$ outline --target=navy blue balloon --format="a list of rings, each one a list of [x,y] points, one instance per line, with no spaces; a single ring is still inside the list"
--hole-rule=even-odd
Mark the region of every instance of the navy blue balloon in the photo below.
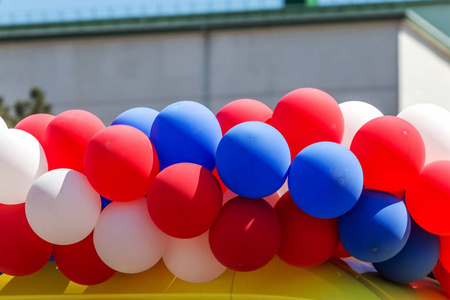
[[[106,206],[112,202],[112,201],[108,199],[103,197],[102,195],[101,198],[101,205],[102,205],[101,209],[103,210]]]
[[[430,273],[438,262],[440,251],[440,240],[439,236],[429,233],[423,229],[413,221],[411,227],[411,232],[408,240],[406,244],[400,252],[389,260],[373,264],[376,270],[384,277],[392,281],[400,283],[407,283],[420,280]]]
[[[349,254],[360,260],[368,262],[381,262],[389,259],[399,253],[406,243],[410,234],[411,223],[409,214],[403,201],[389,193],[368,189],[364,189],[356,205],[347,213],[338,218],[339,232],[342,245],[347,250]]]
[[[125,111],[118,116],[112,123],[111,125],[128,125],[134,127],[138,129],[144,133],[150,138],[150,134],[152,125],[155,119],[159,112],[153,109],[145,107],[137,107]]]
[[[290,193],[292,198],[299,208],[308,214],[318,218],[334,218],[342,215],[349,211],[357,202],[361,194],[363,187],[363,172],[360,163],[354,154],[347,148],[339,144],[331,142],[318,142],[303,149],[295,158],[292,163],[289,173],[288,184]]]
[[[233,192],[241,196],[249,198],[260,198],[268,196],[276,192],[285,183],[291,160],[290,153],[288,145],[281,133],[271,126],[261,122],[252,121],[239,124],[229,130],[223,137],[218,146],[216,157],[217,171],[223,183]]]
[[[150,138],[155,148],[158,155],[161,170],[176,163],[187,162],[198,164],[212,171],[215,169],[215,156],[218,144],[222,136],[221,127],[214,114],[206,107],[199,103],[191,101],[181,101],[170,105],[163,109],[155,119],[151,131]]]

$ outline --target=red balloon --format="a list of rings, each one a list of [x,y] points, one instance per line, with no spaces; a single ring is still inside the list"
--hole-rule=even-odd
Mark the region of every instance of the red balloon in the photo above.
[[[278,251],[278,256],[283,260],[289,264],[300,267],[309,267],[318,265],[328,260],[335,252],[339,243],[338,222],[338,218],[324,219],[317,218],[303,212],[295,203],[292,199],[288,191],[280,199],[275,206],[275,210],[277,213],[281,223],[282,233],[282,238],[280,247]]]
[[[14,205],[0,205],[0,272],[14,276],[22,276],[29,275],[36,272],[46,265],[52,254],[54,245],[47,242],[40,238],[31,228],[26,218],[25,209],[25,203]]]
[[[440,246],[441,244],[439,260],[442,265],[447,271],[450,270],[450,236],[441,236],[440,239]]]
[[[335,99],[325,92],[314,88],[301,88],[290,92],[281,99],[275,108],[272,116],[271,125],[280,131],[285,138],[290,148],[292,161],[302,149],[311,144],[322,141],[328,141],[340,143],[342,139],[344,131],[344,121],[343,116],[338,104]]]
[[[335,251],[332,256],[334,257],[343,258],[351,257],[351,256],[343,246],[341,242],[339,241],[338,245]]]
[[[228,189],[222,181],[217,171],[217,168],[214,168],[213,172],[212,172],[214,176],[215,176],[219,183],[222,191],[222,194],[224,194],[227,190]]]
[[[37,114],[31,115],[25,118],[18,123],[15,127],[15,129],[19,129],[27,132],[34,136],[38,140],[41,145],[43,145],[44,139],[44,135],[49,123],[56,117],[50,114],[41,113]]]
[[[371,120],[362,126],[355,135],[352,141],[350,150],[356,155],[362,167],[364,176],[364,185],[368,188],[392,193],[403,190],[413,182],[419,175],[424,165],[425,159],[425,148],[424,143],[420,134],[415,127],[408,122],[400,118],[393,116],[383,116]]]
[[[54,251],[54,258],[59,270],[70,280],[81,285],[92,285],[99,284],[106,281],[114,275],[116,271],[107,266],[99,257],[95,249],[93,239],[93,232],[88,237],[77,243],[69,245],[56,245]]]
[[[406,190],[405,199],[407,208],[411,216],[416,222],[420,226],[424,229],[436,235],[450,235],[450,224],[449,220],[450,210],[450,161],[435,161],[425,166],[421,174],[415,182]]]
[[[84,166],[83,162],[86,147],[93,136],[99,131],[105,127],[101,120],[90,112],[79,110],[68,110],[58,115],[49,123],[44,135],[43,147],[48,159],[49,170],[60,168],[69,168],[80,172],[84,174]]]
[[[450,295],[450,272],[445,269],[439,261],[433,270],[433,273],[438,281],[441,285],[444,290],[449,297]]]
[[[272,110],[268,106],[261,102],[256,100],[250,99],[239,99],[231,102],[222,107],[216,115],[216,117],[221,127],[223,136],[229,129],[241,123],[248,121],[256,121],[265,122],[272,117]]]
[[[122,202],[136,200],[145,196],[149,189],[152,182],[159,170],[159,165],[156,151],[147,135],[133,127],[125,125],[115,125],[103,129],[96,134],[91,140],[86,148],[84,163],[85,174],[94,189],[101,195],[109,200]]]
[[[274,210],[264,199],[252,199],[239,196],[227,202],[223,207],[216,221],[209,231],[209,240],[212,252],[219,262],[228,268],[237,271],[252,271],[260,268],[269,263],[276,254],[281,241],[281,232],[280,223]]]
[[[148,193],[148,209],[151,217],[158,228],[170,236],[178,238],[192,238],[204,233],[210,228],[216,219],[222,206],[222,191],[219,183],[212,173],[207,169],[199,165],[191,163],[179,163],[167,167],[158,174],[154,180]]]

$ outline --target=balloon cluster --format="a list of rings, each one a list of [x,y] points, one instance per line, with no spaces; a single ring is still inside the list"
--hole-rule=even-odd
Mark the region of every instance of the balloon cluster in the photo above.
[[[420,104],[409,107],[396,116],[385,116],[372,105],[357,100],[338,104],[328,93],[312,88],[302,88],[290,92],[281,99],[273,111],[261,102],[250,99],[238,99],[224,106],[216,115],[200,103],[183,101],[169,105],[160,112],[142,106],[122,112],[107,128],[94,114],[80,110],[69,110],[56,116],[41,114],[29,116],[12,129],[0,124],[0,244],[0,271],[15,276],[28,275],[42,268],[52,255],[60,271],[69,279],[80,284],[91,285],[107,281],[115,272],[136,273],[149,269],[161,259],[173,274],[188,282],[205,282],[218,278],[227,268],[237,271],[251,271],[263,267],[277,255],[288,264],[303,267],[319,265],[333,256],[351,256],[373,264],[380,274],[396,282],[412,282],[420,279],[436,268],[436,275],[446,290],[450,291],[450,150],[450,112],[432,104]]]

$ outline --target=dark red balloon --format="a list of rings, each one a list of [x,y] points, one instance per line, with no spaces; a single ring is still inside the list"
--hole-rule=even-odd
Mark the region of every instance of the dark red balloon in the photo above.
[[[338,222],[338,218],[324,219],[317,218],[303,212],[295,203],[292,199],[288,191],[280,199],[275,206],[275,209],[281,222],[282,236],[280,247],[277,254],[284,261],[292,265],[300,267],[309,267],[318,265],[328,260],[335,252],[339,243]]]
[[[199,165],[191,163],[178,163],[167,167],[156,176],[147,195],[149,212],[152,219],[158,228],[170,236],[178,238],[192,238],[206,232],[212,225],[216,219],[222,206],[222,191],[219,183],[212,173],[207,169]]]
[[[85,174],[94,189],[101,195],[109,200],[122,202],[136,200],[145,196],[149,189],[152,182],[159,170],[158,158],[156,151],[147,135],[133,127],[125,125],[115,125],[103,129],[96,134],[91,140],[86,148],[84,163]]]
[[[46,265],[52,254],[54,245],[47,242],[40,238],[31,228],[26,218],[25,209],[25,203],[13,205],[0,205],[0,272],[14,276],[22,276],[29,275],[36,272]]]
[[[224,194],[228,189],[222,181],[217,171],[217,168],[214,168],[213,172],[212,172],[214,176],[215,176],[219,183],[222,191],[222,194]]]
[[[415,182],[406,190],[405,197],[405,202],[408,210],[411,216],[420,227],[436,235],[450,235],[450,224],[449,220],[450,210],[450,161],[435,161],[425,166],[421,174]]]
[[[38,140],[41,145],[43,145],[44,139],[44,135],[49,123],[56,117],[50,114],[41,113],[37,114],[31,115],[25,118],[18,123],[15,127],[15,129],[19,129],[27,132],[34,136]]]
[[[265,122],[272,117],[272,110],[268,106],[261,102],[256,100],[250,99],[239,99],[231,102],[222,107],[216,115],[217,120],[218,120],[222,130],[223,135],[230,129],[235,126],[241,123],[248,121],[256,121]]]
[[[286,140],[290,148],[292,161],[301,150],[311,144],[322,141],[327,141],[340,143],[342,139],[344,131],[344,121],[343,116],[338,104],[335,99],[325,92],[314,88],[301,88],[290,92],[283,97],[275,107],[271,121],[271,125],[280,131]]]
[[[49,123],[44,135],[43,147],[46,154],[49,167],[49,170],[60,168],[69,168],[80,172],[84,174],[84,156],[87,145],[93,136],[98,132],[105,127],[101,120],[90,112],[79,110],[68,110],[58,115]]]
[[[343,258],[351,257],[351,256],[346,250],[343,246],[340,240],[338,246],[332,256],[334,257]]]
[[[438,281],[441,285],[444,290],[449,297],[450,297],[450,272],[445,269],[439,261],[433,270],[433,273]]]
[[[69,245],[56,245],[54,251],[54,258],[59,270],[70,280],[81,285],[92,285],[99,284],[106,281],[114,275],[116,271],[107,266],[99,257],[95,249],[93,239],[93,232],[88,237],[77,243]]]
[[[223,207],[216,221],[209,231],[209,240],[212,252],[219,262],[228,268],[237,271],[252,271],[260,268],[269,263],[276,254],[281,241],[281,228],[277,215],[271,205],[262,199],[252,199],[239,196],[227,202]]]
[[[418,177],[424,165],[425,159],[425,148],[424,143],[420,134],[415,127],[408,122],[400,118],[393,116],[383,116],[371,120],[362,126],[355,135],[352,141],[350,149],[358,159],[362,167],[364,176],[364,185],[368,188],[392,193],[397,192],[406,188]]]

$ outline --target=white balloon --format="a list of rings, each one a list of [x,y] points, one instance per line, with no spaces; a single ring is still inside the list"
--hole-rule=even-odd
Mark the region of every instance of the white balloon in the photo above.
[[[48,170],[48,166],[44,151],[37,139],[30,134],[24,131],[16,129],[6,129],[0,133],[0,203],[7,204],[19,204],[25,202],[28,192],[34,181]]]
[[[0,132],[2,132],[7,131],[5,130],[9,128],[8,127],[6,123],[2,117],[0,115]]]
[[[195,283],[201,283],[210,281],[215,279],[225,272],[226,268],[216,259],[211,250],[209,243],[209,230],[205,233],[192,239],[181,239],[170,237],[168,245],[163,257],[164,262],[168,269],[177,277],[185,281]]]
[[[450,112],[447,110],[437,105],[425,103],[410,106],[398,114],[399,117],[409,122],[418,130],[422,137],[426,148],[426,159],[425,164],[426,164],[439,160],[450,160]]]
[[[98,254],[105,264],[117,271],[125,273],[137,273],[142,272],[150,268],[160,260],[166,248],[168,241],[168,236],[159,229],[153,222],[148,211],[146,198],[142,198],[137,200],[129,202],[112,202],[101,213],[100,218],[94,232],[94,244]]]
[[[25,204],[25,208],[27,219],[32,229],[43,239],[51,243],[59,245],[66,245],[75,243],[80,241],[87,237],[93,230],[98,220],[101,209],[101,197],[90,185],[85,175],[74,170],[68,169],[56,169],[46,173],[37,179],[30,189]]]
[[[365,102],[359,101],[348,101],[338,104],[341,110],[344,118],[344,133],[343,138],[341,144],[348,148],[350,148],[351,143],[355,134],[364,124],[373,119],[379,117],[384,116],[377,108],[370,104]]]

